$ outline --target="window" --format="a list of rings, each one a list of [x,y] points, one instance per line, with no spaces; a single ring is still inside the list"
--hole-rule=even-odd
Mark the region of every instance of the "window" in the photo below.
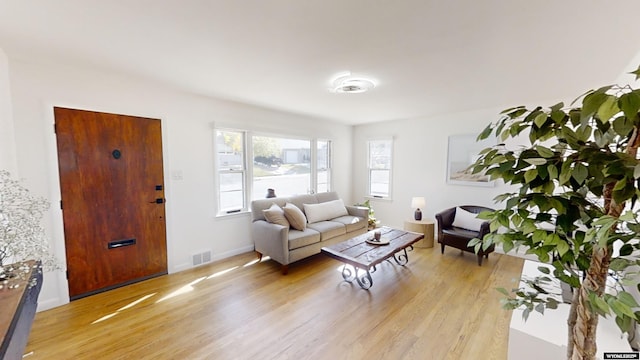
[[[317,163],[316,192],[327,192],[331,190],[330,182],[331,176],[331,142],[327,140],[318,140],[316,148]]]
[[[236,131],[216,130],[216,152],[218,183],[218,208],[221,213],[228,213],[239,212],[245,208],[245,192],[246,176],[245,155],[245,136],[244,132]]]
[[[311,140],[304,140],[262,136],[252,136],[253,164],[253,176],[252,199],[260,199],[266,196],[268,189],[273,189],[276,195],[280,197],[298,194],[305,194],[311,192]]]
[[[368,151],[369,195],[375,197],[387,198],[390,197],[391,187],[392,157],[392,139],[386,139],[384,140],[376,140],[368,141]]]

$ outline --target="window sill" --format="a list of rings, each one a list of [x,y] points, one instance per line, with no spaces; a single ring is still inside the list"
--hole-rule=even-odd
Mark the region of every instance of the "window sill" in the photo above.
[[[393,200],[392,198],[388,197],[383,197],[368,195],[364,197],[366,198],[365,199],[373,201],[390,202],[394,201]]]
[[[240,210],[232,212],[220,212],[216,214],[215,218],[218,219],[224,219],[236,217],[240,216],[244,216],[251,213],[251,212],[245,209],[241,210]]]

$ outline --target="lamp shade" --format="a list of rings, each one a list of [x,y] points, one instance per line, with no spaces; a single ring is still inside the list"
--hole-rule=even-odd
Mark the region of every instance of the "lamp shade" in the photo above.
[[[423,197],[413,197],[411,203],[411,208],[424,208],[425,206],[425,198]]]

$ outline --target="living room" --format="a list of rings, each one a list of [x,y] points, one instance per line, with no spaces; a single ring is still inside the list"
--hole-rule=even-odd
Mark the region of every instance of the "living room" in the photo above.
[[[534,36],[536,23],[544,24],[546,15],[557,5],[548,3],[538,9],[528,9],[528,2],[519,2],[523,12],[531,11],[529,37],[524,40],[501,38],[501,45],[513,40],[512,47],[496,49],[496,42],[477,43],[474,38],[458,48],[457,56],[475,55],[466,67],[437,69],[448,75],[437,79],[418,77],[422,87],[439,87],[452,83],[469,97],[441,99],[435,94],[425,102],[436,110],[425,114],[406,114],[404,102],[390,102],[383,116],[363,110],[363,98],[352,98],[350,94],[331,94],[324,83],[299,85],[296,90],[315,85],[321,98],[340,96],[335,102],[336,106],[356,108],[374,121],[347,122],[301,110],[284,108],[257,101],[252,103],[207,94],[207,87],[189,88],[187,83],[195,81],[193,73],[184,83],[174,84],[161,77],[153,79],[146,74],[136,75],[124,69],[112,69],[110,63],[95,65],[96,58],[72,57],[74,44],[89,40],[85,38],[51,39],[68,45],[55,51],[70,54],[45,57],[21,48],[21,37],[11,38],[9,26],[0,26],[0,125],[0,167],[24,179],[29,188],[50,200],[53,205],[44,219],[53,252],[62,260],[66,254],[62,211],[58,205],[60,190],[53,107],[57,106],[161,119],[164,162],[167,229],[167,267],[170,275],[192,268],[192,255],[210,249],[214,261],[253,251],[248,211],[222,217],[218,215],[214,142],[215,128],[229,128],[294,138],[332,140],[331,187],[350,205],[368,199],[367,140],[393,137],[392,195],[387,199],[370,199],[382,224],[399,227],[412,216],[411,197],[422,196],[427,200],[422,216],[431,220],[440,209],[464,203],[493,206],[493,198],[505,188],[451,185],[446,182],[448,137],[453,135],[477,134],[507,106],[535,104],[551,105],[562,100],[569,102],[583,91],[606,84],[633,80],[626,74],[640,64],[639,30],[633,26],[638,5],[627,1],[623,3],[634,11],[611,10],[603,4],[591,4],[595,9],[580,13],[581,2],[573,1],[558,9],[566,24],[555,24],[561,46],[567,49],[557,61],[543,60],[549,53],[533,56],[529,49],[545,45]],[[39,311],[63,305],[70,301],[65,273],[59,271],[46,274],[39,300]],[[476,100],[473,94],[482,100],[483,86],[493,77],[503,79],[490,103]],[[358,71],[357,52],[343,58],[348,68],[327,68],[326,78],[338,71]],[[155,62],[135,53],[116,53],[132,63],[145,62],[153,69]],[[356,94],[352,96],[385,95],[384,73],[374,73],[381,83],[368,94]],[[597,32],[579,28],[597,21],[602,16],[611,24]],[[589,36],[581,36],[583,32],[602,41],[611,41],[606,51],[595,50]],[[546,91],[528,92],[539,79],[557,79],[558,84],[548,81]],[[494,2],[487,22],[507,21],[499,13],[500,5]],[[391,52],[399,39],[382,39],[375,46]],[[520,66],[506,66],[513,60],[504,57],[511,51],[516,58],[533,57]],[[41,15],[32,22],[41,23],[44,28],[57,26],[57,21]],[[16,12],[6,11],[1,23],[12,24],[7,18],[29,10],[29,5]],[[406,60],[393,65],[414,66],[417,73],[424,64]],[[393,72],[382,58],[375,69]],[[498,75],[502,68],[511,70],[510,80]],[[176,51],[149,44],[149,51]],[[475,19],[472,11],[464,11],[463,21]],[[420,7],[421,12],[435,11],[438,4],[431,3],[432,7]],[[314,53],[306,47],[300,63]],[[180,73],[190,66],[188,61],[174,71]],[[514,19],[493,31],[509,29]],[[81,33],[82,29],[69,25],[69,32]],[[412,47],[407,45],[404,57],[410,58]],[[252,59],[237,59],[242,63],[258,61],[257,56]],[[290,76],[295,78],[298,70],[292,64]],[[127,31],[119,28],[122,41],[126,39]],[[40,38],[42,52],[47,48],[46,41]],[[229,52],[234,46],[220,40]],[[201,74],[215,84],[217,78]],[[433,47],[458,45],[435,43]],[[141,40],[139,52],[146,52]],[[228,75],[216,70],[221,79]],[[114,28],[121,23],[111,19]],[[406,98],[422,96],[409,93]],[[75,11],[89,11],[78,6]],[[367,55],[379,53],[373,49]]]

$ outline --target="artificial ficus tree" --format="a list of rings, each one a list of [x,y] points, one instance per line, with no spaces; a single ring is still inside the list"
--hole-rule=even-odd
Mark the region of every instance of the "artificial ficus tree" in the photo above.
[[[507,184],[514,185],[515,191],[500,195],[495,199],[505,207],[479,216],[490,221],[492,233],[481,239],[471,240],[471,246],[488,248],[492,244],[501,244],[505,252],[524,246],[528,253],[537,255],[540,261],[552,263],[554,277],[574,288],[568,324],[568,359],[594,359],[596,354],[596,330],[599,316],[613,316],[623,332],[629,331],[634,321],[640,320],[640,308],[635,299],[621,287],[605,291],[610,273],[625,274],[625,269],[640,263],[637,255],[640,225],[635,207],[640,193],[640,162],[637,154],[640,143],[640,89],[613,85],[590,91],[581,96],[568,107],[561,103],[548,107],[516,107],[503,111],[499,120],[487,126],[477,138],[484,139],[494,135],[502,142],[508,141],[523,143],[516,149],[511,149],[503,143],[484,150],[473,167],[474,172],[484,172],[493,179],[501,179]],[[531,312],[557,307],[557,299],[543,286],[551,281],[548,272],[527,282],[529,287],[502,291],[507,297],[503,300],[506,308],[524,307],[524,317]],[[640,68],[632,73],[640,78]],[[614,242],[620,251],[614,255]]]

